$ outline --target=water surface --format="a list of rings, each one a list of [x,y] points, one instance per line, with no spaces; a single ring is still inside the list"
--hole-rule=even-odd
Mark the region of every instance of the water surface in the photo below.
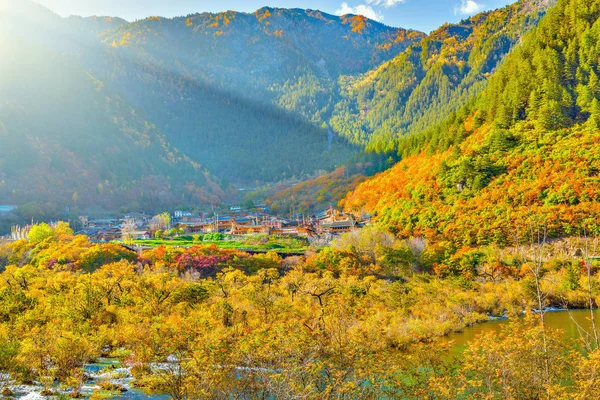
[[[586,330],[591,333],[591,316],[589,310],[572,310],[566,311],[550,311],[545,313],[545,322],[547,327],[551,329],[561,329],[566,339],[577,339],[586,334],[581,329]],[[461,332],[455,333],[440,339],[444,342],[453,342],[452,353],[459,354],[466,348],[468,343],[480,334],[491,331],[500,332],[503,326],[509,323],[510,319],[504,318],[474,325],[466,328]],[[597,309],[594,313],[596,324],[600,332],[600,313]]]

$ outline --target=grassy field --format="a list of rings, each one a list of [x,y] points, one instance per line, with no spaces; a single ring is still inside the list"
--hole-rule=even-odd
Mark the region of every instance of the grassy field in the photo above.
[[[248,251],[267,252],[271,251],[281,253],[293,253],[302,254],[308,249],[308,244],[306,240],[298,238],[281,237],[277,237],[262,235],[250,236],[242,239],[234,238],[224,235],[220,237],[215,237],[215,235],[195,235],[194,237],[190,236],[181,236],[173,238],[169,238],[142,240],[132,240],[131,244],[150,247],[166,246],[189,247],[200,245],[214,245],[221,249],[244,250]]]

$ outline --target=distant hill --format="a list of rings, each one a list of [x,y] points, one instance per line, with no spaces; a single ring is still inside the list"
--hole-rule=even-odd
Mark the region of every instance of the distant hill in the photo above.
[[[559,0],[557,5],[550,9],[537,28],[525,36],[522,44],[513,50],[491,78],[483,94],[474,102],[453,115],[443,124],[401,141],[401,147],[406,157],[391,169],[363,183],[343,201],[348,209],[375,211],[379,221],[403,236],[424,235],[433,240],[446,240],[458,246],[491,243],[514,243],[514,235],[519,234],[524,241],[530,233],[529,223],[544,227],[550,236],[579,235],[586,228],[588,233],[600,233],[600,86],[597,81],[600,71],[600,3],[594,0]]]

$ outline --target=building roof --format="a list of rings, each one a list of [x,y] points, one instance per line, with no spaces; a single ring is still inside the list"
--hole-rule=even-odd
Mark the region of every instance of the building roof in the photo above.
[[[320,225],[324,228],[342,228],[353,227],[356,225],[355,221],[351,220],[345,220],[343,221],[324,222]]]
[[[90,222],[88,223],[116,223],[120,220],[118,219],[93,219],[88,221]]]
[[[236,217],[235,222],[240,223],[256,222],[254,218],[237,218]]]

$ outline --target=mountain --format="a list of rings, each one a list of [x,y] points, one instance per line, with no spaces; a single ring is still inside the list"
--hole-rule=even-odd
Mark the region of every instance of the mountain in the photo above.
[[[348,15],[339,17],[313,10],[287,9],[265,7],[251,14],[235,12],[193,14],[186,17],[170,19],[154,17],[124,25],[103,35],[103,42],[113,47],[129,50],[153,59],[154,64],[168,63],[197,74],[207,80],[264,89],[272,86],[274,82],[282,84],[307,69],[329,77],[366,72],[426,36],[421,32],[389,27],[361,16]]]
[[[516,3],[494,11],[484,12],[455,24],[446,24],[383,65],[355,79],[349,79],[343,89],[343,98],[336,106],[331,122],[334,129],[347,137],[354,143],[366,144],[369,148],[379,151],[394,150],[395,140],[400,136],[412,134],[439,123],[451,112],[459,109],[485,88],[487,80],[504,58],[529,30],[536,25],[549,5],[550,1],[522,0]]]
[[[302,176],[323,169],[329,170],[342,163],[352,150],[345,140],[330,136],[325,125],[338,97],[338,77],[343,74],[364,73],[424,37],[423,33],[388,27],[358,16],[339,17],[311,10],[264,8],[251,14],[232,12],[213,14],[197,14],[171,19],[154,17],[128,24],[101,34],[101,39],[114,56],[112,68],[101,67],[98,73],[148,115],[176,146],[186,151],[194,160],[205,164],[218,174],[226,173],[231,180],[261,181]]]
[[[600,4],[594,0],[559,0],[558,4],[550,9],[537,28],[525,36],[522,44],[514,49],[491,78],[484,92],[477,100],[455,113],[443,124],[400,142],[405,158],[391,169],[362,184],[343,201],[347,209],[376,212],[381,223],[403,236],[424,235],[432,240],[448,241],[457,245],[496,243],[501,244],[514,243],[515,234],[528,237],[531,222],[536,226],[544,226],[551,237],[580,234],[582,227],[597,234],[600,197],[600,116],[598,75],[600,71]]]
[[[154,17],[132,23],[111,17],[63,18],[32,2],[0,0],[1,57],[4,61],[0,69],[0,203],[21,204],[45,197],[47,216],[56,213],[56,207],[99,205],[111,209],[119,207],[142,209],[220,201],[229,181],[241,184],[311,176],[320,171],[331,171],[360,149],[334,134],[325,125],[337,95],[339,74],[364,73],[422,38],[425,34],[390,27],[356,16],[337,17],[311,10],[262,8],[255,13],[196,14],[172,19]]]
[[[1,203],[20,204],[38,199],[46,192],[48,207],[101,205],[106,208],[140,209],[219,202],[230,184],[260,186],[264,183],[291,182],[323,176],[291,190],[303,199],[300,204],[285,203],[286,189],[276,189],[283,207],[312,209],[322,203],[303,200],[338,181],[348,188],[363,180],[360,176],[396,161],[395,155],[377,158],[367,167],[355,167],[365,146],[382,152],[393,150],[403,157],[428,149],[429,153],[444,151],[494,124],[485,118],[501,104],[510,104],[500,97],[483,110],[478,96],[507,56],[524,46],[519,45],[546,12],[550,2],[527,0],[438,29],[428,36],[420,32],[389,27],[360,16],[334,16],[313,10],[263,8],[253,13],[192,14],[178,18],[152,17],[131,23],[114,17],[62,18],[34,3],[0,0],[0,20],[5,40],[0,54],[12,63],[3,64],[0,79],[0,123]],[[327,203],[340,197],[337,190],[334,196],[321,196]],[[584,114],[570,116],[574,124],[585,118]],[[346,204],[355,208],[360,205],[350,197]]]

